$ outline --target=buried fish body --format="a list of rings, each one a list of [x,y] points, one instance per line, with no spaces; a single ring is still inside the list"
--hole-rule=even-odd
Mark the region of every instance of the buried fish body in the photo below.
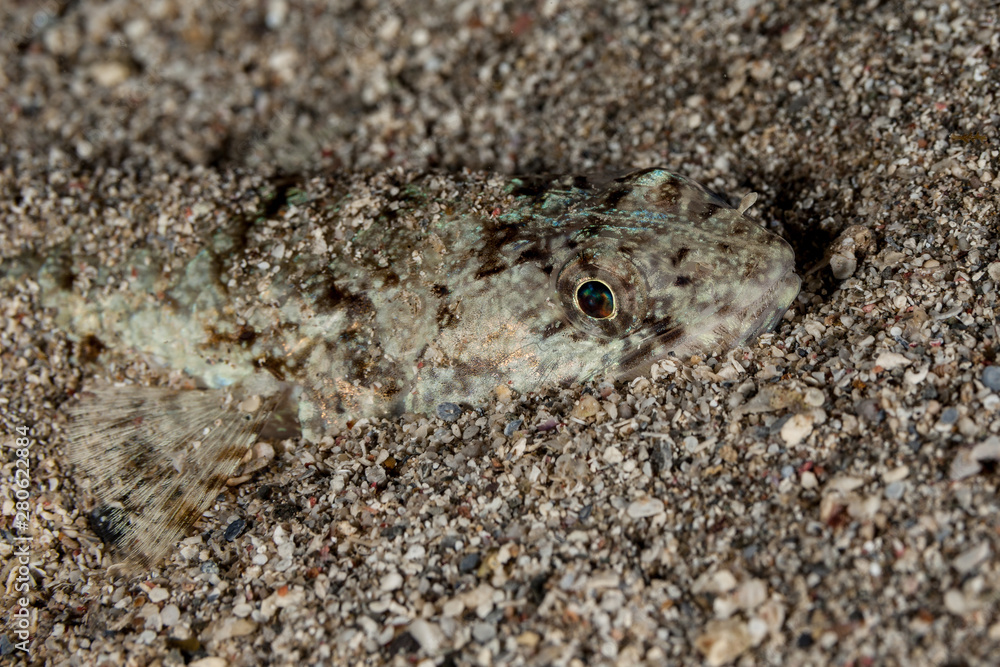
[[[107,532],[137,568],[150,569],[211,503],[268,420],[315,443],[361,417],[433,412],[441,402],[480,403],[503,383],[523,393],[547,383],[640,375],[660,358],[738,345],[775,326],[799,290],[790,246],[702,187],[662,169],[649,169],[595,186],[580,179],[471,179],[461,182],[428,175],[407,178],[394,171],[336,186],[321,178],[294,189],[287,186],[258,213],[207,231],[205,247],[179,264],[140,248],[111,267],[70,252],[56,252],[36,268],[44,305],[56,308],[57,323],[93,350],[128,350],[167,370],[182,371],[198,388],[179,389],[108,386],[85,392],[71,409],[70,435],[73,460],[85,471],[106,510]]]

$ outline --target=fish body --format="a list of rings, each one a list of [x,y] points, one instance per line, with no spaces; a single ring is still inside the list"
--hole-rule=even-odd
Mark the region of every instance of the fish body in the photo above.
[[[519,179],[455,184],[427,175],[403,180],[398,173],[369,178],[363,187],[304,186],[278,206],[235,224],[225,220],[206,231],[204,247],[180,264],[141,247],[114,266],[101,265],[73,252],[54,253],[36,272],[45,304],[56,309],[59,324],[81,341],[99,342],[98,349],[132,350],[168,370],[180,370],[198,385],[192,390],[105,388],[92,391],[74,408],[71,432],[76,460],[94,480],[97,496],[112,508],[112,531],[133,564],[149,568],[198,517],[225,482],[267,420],[279,415],[308,441],[317,441],[359,418],[412,412],[431,413],[441,403],[481,404],[501,384],[526,392],[548,383],[640,375],[660,358],[737,345],[776,325],[800,288],[791,247],[701,186],[662,169],[649,169],[595,186],[580,179]]]

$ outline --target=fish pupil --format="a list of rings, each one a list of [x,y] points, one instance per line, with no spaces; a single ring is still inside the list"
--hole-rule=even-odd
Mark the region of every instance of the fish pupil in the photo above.
[[[597,319],[607,319],[613,316],[615,309],[614,295],[608,285],[600,281],[592,280],[582,283],[577,290],[577,300],[580,310],[588,316]]]

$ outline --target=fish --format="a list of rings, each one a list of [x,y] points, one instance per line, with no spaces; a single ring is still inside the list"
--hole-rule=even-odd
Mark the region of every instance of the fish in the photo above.
[[[440,406],[484,404],[500,385],[525,393],[552,384],[634,378],[668,355],[683,356],[740,345],[775,327],[800,291],[791,245],[745,215],[753,195],[734,207],[705,187],[663,168],[651,168],[604,180],[570,176],[450,176],[394,170],[345,178],[326,175],[280,181],[248,211],[218,208],[202,216],[193,250],[181,254],[164,228],[113,261],[72,240],[45,252],[3,262],[3,276],[29,276],[38,283],[41,302],[76,343],[78,363],[99,366],[112,354],[136,355],[174,380],[158,386],[96,381],[68,403],[68,452],[99,503],[102,535],[131,571],[150,571],[208,508],[263,432],[318,443],[363,419],[413,413],[434,415]]]

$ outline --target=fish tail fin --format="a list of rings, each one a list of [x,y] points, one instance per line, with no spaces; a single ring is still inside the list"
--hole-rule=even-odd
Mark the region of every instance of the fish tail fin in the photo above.
[[[239,394],[230,389],[204,390],[182,390],[127,386],[99,388],[85,393],[69,411],[70,460],[91,480],[91,490],[102,505],[100,512],[102,538],[125,556],[125,571],[147,571],[157,564],[207,509],[230,478],[278,402],[279,394],[268,396]]]

